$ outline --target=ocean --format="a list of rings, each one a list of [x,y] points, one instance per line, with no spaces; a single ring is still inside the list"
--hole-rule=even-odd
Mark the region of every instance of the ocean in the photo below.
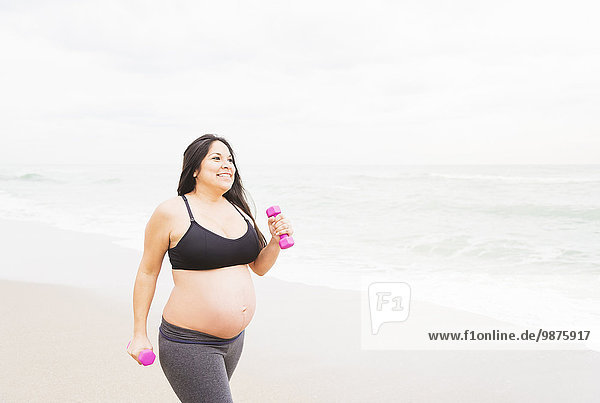
[[[260,229],[268,237],[265,208],[277,204],[293,224],[296,246],[280,252],[277,263],[267,275],[284,280],[341,289],[360,290],[362,276],[384,281],[401,281],[410,284],[412,297],[524,325],[553,325],[566,330],[585,330],[600,323],[600,165],[552,165],[378,166],[306,166],[238,166]],[[181,167],[174,165],[24,165],[0,165],[0,218],[47,223],[58,228],[112,236],[118,245],[142,251],[145,226],[156,205],[175,196]],[[133,277],[138,267],[130,267]],[[0,269],[0,279],[8,275]],[[54,277],[60,282],[60,272]]]

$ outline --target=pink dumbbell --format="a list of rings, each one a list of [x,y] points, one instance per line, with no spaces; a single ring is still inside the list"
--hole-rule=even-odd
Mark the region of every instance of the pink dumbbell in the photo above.
[[[154,361],[156,356],[155,355],[151,349],[145,349],[140,352],[138,356],[138,360],[145,366],[151,365]],[[129,346],[131,341],[127,344],[127,349]]]
[[[280,236],[279,245],[281,249],[286,249],[294,245],[294,241],[292,237],[287,234],[281,234]],[[270,207],[266,210],[266,213],[268,217],[272,217],[277,216],[280,212],[281,214],[281,210],[279,206],[275,205]]]

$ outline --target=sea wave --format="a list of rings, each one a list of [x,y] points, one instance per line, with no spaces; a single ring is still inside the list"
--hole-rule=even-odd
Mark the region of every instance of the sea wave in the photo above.
[[[0,175],[0,181],[13,181],[34,182],[62,182],[60,181],[45,175],[33,172],[29,173],[12,175]]]
[[[489,181],[512,183],[559,183],[563,184],[574,183],[596,183],[600,182],[600,177],[582,177],[578,178],[572,177],[559,177],[519,176],[486,175],[478,174],[474,174],[470,175],[466,174],[453,174],[429,173],[429,177],[438,177],[446,179],[464,180]]]

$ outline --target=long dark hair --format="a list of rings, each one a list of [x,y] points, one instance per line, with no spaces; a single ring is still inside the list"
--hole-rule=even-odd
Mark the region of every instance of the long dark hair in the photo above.
[[[195,170],[200,171],[200,167],[201,163],[208,153],[211,143],[218,140],[224,143],[228,148],[234,163],[235,169],[232,187],[223,195],[226,199],[238,207],[251,218],[258,236],[260,248],[264,248],[267,244],[265,237],[259,229],[253,215],[250,211],[246,195],[235,159],[235,155],[230,145],[226,139],[212,134],[205,134],[192,142],[184,151],[183,166],[177,190],[178,195],[181,196],[194,190],[196,183],[193,174]]]

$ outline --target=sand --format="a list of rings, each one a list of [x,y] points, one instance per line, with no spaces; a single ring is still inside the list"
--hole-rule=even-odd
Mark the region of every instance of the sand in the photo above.
[[[246,331],[244,350],[230,384],[235,402],[426,402],[435,401],[460,402],[552,401],[593,402],[600,396],[600,353],[583,349],[546,351],[510,350],[366,350],[361,345],[361,293],[280,281],[267,275],[263,277],[253,275],[257,296],[257,311]],[[178,402],[157,361],[149,367],[140,366],[124,351],[132,330],[132,289],[141,253],[115,245],[109,237],[62,230],[38,223],[1,220],[3,268],[0,272],[0,313],[3,320],[0,330],[0,402]],[[161,313],[172,283],[168,264],[165,260],[148,320],[148,334],[156,352]],[[438,325],[450,316],[470,318],[474,324],[501,326],[506,324],[467,313],[420,302],[411,307],[411,316],[427,311],[427,317],[436,317]],[[74,283],[70,285],[46,284],[50,282]]]

